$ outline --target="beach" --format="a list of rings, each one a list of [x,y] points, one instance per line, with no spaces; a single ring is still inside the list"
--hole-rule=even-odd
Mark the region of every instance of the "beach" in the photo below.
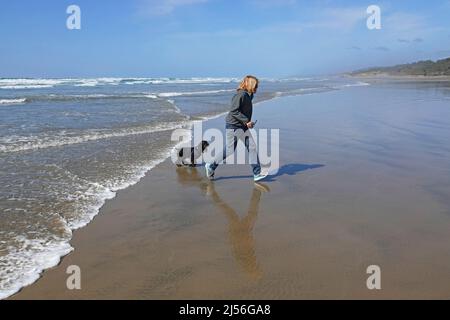
[[[55,267],[47,270],[37,282],[24,288],[9,299],[397,299],[448,299],[450,295],[450,174],[448,166],[450,155],[450,91],[448,82],[417,82],[411,83],[374,82],[370,85],[344,86],[339,89],[284,96],[260,102],[253,112],[259,128],[280,129],[280,171],[258,187],[251,181],[251,167],[244,165],[218,167],[214,183],[206,179],[203,167],[178,169],[167,159],[147,172],[138,183],[117,191],[116,196],[106,201],[89,225],[73,231],[69,245],[75,249]],[[366,285],[367,267],[377,265],[381,270],[381,290],[369,290]],[[81,290],[68,290],[66,269],[72,265],[79,266],[81,271]],[[224,120],[222,116],[204,122],[204,128],[223,128]]]
[[[148,172],[167,158],[178,143],[170,138],[175,129],[187,133],[195,123],[219,117],[228,111],[232,95],[238,84],[237,78],[127,78],[9,79],[1,78],[0,83],[0,222],[0,299],[10,296],[22,288],[35,282],[43,271],[57,265],[60,259],[75,250],[71,243],[73,232],[89,224],[107,200],[113,199],[119,191],[135,184]],[[254,101],[255,105],[279,97],[328,92],[354,86],[364,86],[368,83],[335,77],[271,79],[261,79],[262,87]]]
[[[362,73],[350,74],[346,75],[347,77],[361,80],[362,81],[367,81],[373,83],[382,82],[380,83],[392,82],[396,83],[401,82],[409,82],[422,83],[427,82],[436,83],[443,82],[445,83],[450,81],[450,76],[444,76],[446,75],[438,76],[431,76],[409,75],[393,75],[386,73],[366,73]]]

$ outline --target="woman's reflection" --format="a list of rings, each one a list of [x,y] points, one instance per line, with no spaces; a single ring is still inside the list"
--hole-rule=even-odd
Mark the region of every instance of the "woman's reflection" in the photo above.
[[[253,235],[253,230],[257,217],[261,193],[271,191],[267,186],[261,183],[257,183],[253,189],[247,214],[243,219],[237,214],[235,210],[222,200],[216,190],[213,182],[207,182],[200,176],[195,168],[181,168],[177,170],[179,182],[184,185],[189,184],[191,185],[196,182],[202,191],[210,195],[212,200],[226,217],[228,221],[228,233],[233,255],[236,261],[251,278],[257,280],[262,277],[262,271],[256,257],[255,248],[255,243]]]

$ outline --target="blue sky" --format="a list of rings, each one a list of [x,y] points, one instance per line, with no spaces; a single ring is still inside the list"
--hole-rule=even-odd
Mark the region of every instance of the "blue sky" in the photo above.
[[[387,65],[426,59],[450,57],[450,0],[392,0],[388,1],[332,0],[132,0],[125,1],[111,0],[43,0],[37,1],[15,0],[2,2],[0,12],[0,77],[59,77],[140,76],[144,77],[239,76],[250,73],[265,77],[278,77],[336,73],[370,66]],[[82,30],[67,30],[66,25],[66,8],[73,3],[81,7]],[[382,30],[367,30],[367,7],[373,4],[381,6]]]

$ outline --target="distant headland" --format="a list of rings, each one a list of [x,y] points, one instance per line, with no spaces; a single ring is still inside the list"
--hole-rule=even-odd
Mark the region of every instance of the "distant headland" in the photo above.
[[[433,61],[432,60],[420,61],[414,63],[385,67],[376,67],[364,69],[359,70],[348,73],[348,75],[353,76],[363,77],[394,76],[406,76],[429,77],[445,77],[450,76],[450,58],[446,58],[441,60]]]

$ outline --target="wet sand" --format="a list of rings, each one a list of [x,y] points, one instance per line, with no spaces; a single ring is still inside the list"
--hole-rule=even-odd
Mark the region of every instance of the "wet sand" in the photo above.
[[[63,259],[59,266],[45,272],[42,278],[16,295],[12,299],[318,299],[450,298],[450,173],[448,169],[450,133],[447,89],[436,91],[370,86],[318,94],[283,98],[264,102],[254,110],[259,128],[280,128],[280,172],[263,184],[269,191],[255,187],[250,177],[250,166],[222,166],[218,168],[216,182],[210,183],[204,178],[203,167],[176,169],[168,160],[151,171],[138,184],[119,192],[116,198],[107,202],[93,223],[75,233],[71,243],[75,251]],[[379,264],[382,274],[382,290],[368,291],[366,267]],[[70,291],[66,287],[66,268],[77,264],[81,269],[81,290]],[[223,117],[207,122],[206,127],[223,127]]]
[[[362,81],[366,81],[371,83],[375,83],[398,82],[417,82],[421,83],[432,82],[436,83],[437,82],[450,82],[450,76],[431,76],[409,75],[392,75],[384,73],[362,73],[360,74],[347,74],[346,76],[350,78],[357,79]]]

